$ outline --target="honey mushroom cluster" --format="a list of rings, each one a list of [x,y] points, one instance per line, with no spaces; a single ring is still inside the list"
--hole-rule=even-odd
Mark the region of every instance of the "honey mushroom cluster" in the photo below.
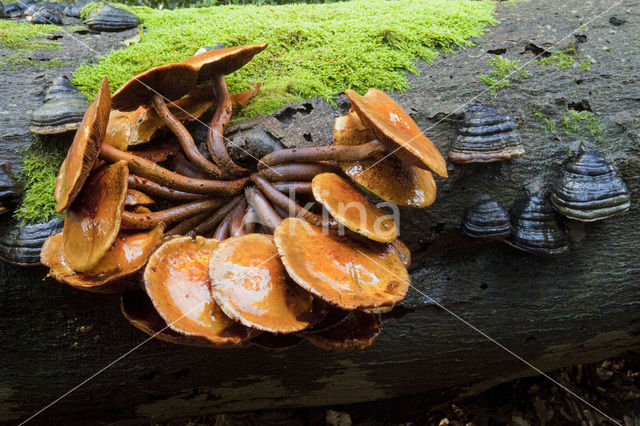
[[[121,293],[121,310],[130,323],[158,339],[186,345],[223,348],[256,345],[271,348],[288,347],[304,339],[324,349],[361,349],[371,345],[381,332],[381,315],[405,298],[409,285],[410,252],[398,238],[398,228],[393,218],[369,200],[351,181],[383,200],[402,206],[422,208],[434,203],[437,188],[431,172],[447,178],[445,159],[409,116],[392,98],[373,88],[363,95],[347,89],[353,111],[334,120],[334,145],[276,150],[261,158],[253,169],[238,166],[227,153],[223,133],[235,106],[246,104],[260,87],[231,96],[224,77],[240,68],[266,47],[266,43],[207,51],[177,63],[155,67],[133,78],[111,95],[106,76],[93,103],[88,107],[58,176],[55,194],[58,212],[66,211],[63,231],[48,238],[41,251],[41,260],[53,278],[82,290],[105,293]],[[200,151],[182,122],[196,119],[215,106],[207,137],[207,154]]]

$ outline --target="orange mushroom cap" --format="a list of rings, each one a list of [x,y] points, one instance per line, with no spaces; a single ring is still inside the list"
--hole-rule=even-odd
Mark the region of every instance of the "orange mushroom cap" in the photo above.
[[[209,272],[211,280],[212,294],[224,312],[231,317],[250,327],[274,333],[288,333],[300,331],[312,325],[321,319],[324,314],[325,305],[319,301],[315,301],[311,294],[299,287],[289,278],[280,260],[272,236],[257,234],[248,234],[240,237],[232,237],[221,242],[211,255]]]
[[[71,204],[79,193],[99,155],[101,143],[104,138],[110,111],[110,92],[108,79],[104,77],[96,98],[86,111],[81,124],[75,135],[66,157],[62,164],[56,180],[55,196],[57,212],[61,212]]]
[[[322,229],[297,218],[287,218],[275,229],[274,238],[282,261],[289,275],[302,287],[322,299],[343,309],[373,308],[392,305],[402,300],[406,294],[409,284],[409,275],[398,254],[388,249],[387,245],[338,235],[339,233],[329,230],[325,234]]]
[[[150,258],[143,276],[146,291],[159,314],[168,323],[170,328],[185,336],[199,336],[215,344],[238,344],[249,337],[249,329],[225,316],[211,296],[209,284],[208,262],[212,251],[218,244],[217,240],[198,237],[194,238],[188,237],[178,237],[165,242]]]
[[[141,269],[146,263],[153,250],[160,244],[163,234],[163,228],[158,226],[149,231],[141,232],[121,232],[116,238],[113,244],[92,270],[86,273],[76,273],[65,264],[62,254],[63,248],[63,237],[62,233],[55,234],[47,238],[41,250],[41,262],[50,269],[49,275],[58,281],[63,282],[78,289],[101,293],[118,293],[127,288],[129,284],[124,278],[129,276]]]
[[[410,164],[423,169],[428,169],[440,176],[447,178],[446,161],[431,140],[426,137],[411,117],[390,97],[377,89],[371,88],[363,97],[356,92],[348,89],[345,92],[350,101],[352,106],[364,124],[387,148],[389,152]]]
[[[168,101],[173,101],[180,98],[194,88],[198,77],[198,73],[192,66],[181,63],[175,63],[152,68],[132,78],[115,92],[111,100],[111,107],[120,111],[131,111],[135,110],[141,106],[150,104],[154,95],[160,95]]]
[[[361,350],[371,345],[378,338],[382,331],[382,322],[379,314],[368,313],[357,311],[352,311],[342,320],[330,327],[322,330],[314,331],[316,330],[305,331],[298,334],[315,346],[329,350]]]
[[[84,273],[91,271],[110,248],[118,234],[125,200],[128,182],[128,170],[126,161],[120,161],[116,163],[104,166],[96,171],[90,176],[82,190],[68,209],[65,218],[63,230],[63,255],[65,264],[74,271]]]
[[[344,172],[355,182],[383,200],[400,206],[421,208],[429,206],[435,201],[437,189],[433,176],[430,172],[410,165],[393,156],[381,156],[375,159],[353,162],[345,162],[340,164]],[[334,144],[350,146],[364,144],[375,138],[364,126],[356,113],[352,112],[348,115],[336,117],[334,125]]]
[[[143,275],[145,289],[157,311],[171,329],[183,335],[203,337],[215,344],[239,344],[250,337],[250,330],[226,316],[212,297],[209,285],[209,259],[213,250],[218,246],[219,241],[198,236],[194,238],[184,236],[172,239],[164,243],[150,258]]]
[[[214,75],[219,74],[227,75],[241,68],[255,56],[267,47],[268,43],[257,43],[259,44],[248,45],[212,50],[185,59],[182,63],[193,66],[198,72],[198,83],[212,79]]]
[[[398,237],[398,230],[392,217],[369,201],[345,180],[334,173],[322,173],[314,177],[312,181],[312,190],[315,199],[324,206],[335,219],[352,231],[378,242],[392,242]]]
[[[146,194],[140,191],[133,189],[127,189],[125,199],[125,206],[133,206],[146,205],[150,205],[155,203],[153,199]]]

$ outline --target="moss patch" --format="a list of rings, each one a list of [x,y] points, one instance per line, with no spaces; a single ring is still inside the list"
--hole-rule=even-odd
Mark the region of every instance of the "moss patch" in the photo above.
[[[599,118],[589,111],[583,111],[567,110],[562,116],[562,123],[563,123],[566,135],[575,135],[590,136],[598,141],[602,134]]]
[[[58,41],[39,40],[43,37],[55,32],[61,31],[57,26],[45,24],[39,25],[34,25],[24,22],[18,22],[7,20],[0,20],[0,45],[15,51],[29,51],[39,49],[60,49],[61,45]]]
[[[70,142],[69,135],[48,137],[36,136],[32,144],[27,148],[23,162],[22,180],[25,187],[25,194],[21,206],[14,212],[14,216],[22,222],[34,222],[47,221],[58,215],[55,211],[56,203],[54,197],[54,193],[58,171],[66,155]]]
[[[551,55],[535,62],[537,64],[545,66],[554,66],[561,70],[567,69],[577,62],[580,68],[584,71],[589,71],[592,60],[581,55],[577,50],[575,46],[570,46],[563,49],[551,52]]]
[[[409,90],[405,72],[417,72],[414,62],[418,57],[431,62],[441,49],[447,51],[470,44],[468,39],[483,34],[487,25],[496,23],[493,14],[495,7],[493,3],[463,0],[424,0],[412,1],[357,0],[348,2],[319,5],[305,4],[274,6],[225,6],[167,11],[140,7],[126,7],[140,18],[147,31],[139,42],[100,59],[98,64],[81,66],[74,74],[74,82],[88,97],[94,94],[103,76],[108,76],[114,90],[134,75],[156,65],[183,60],[200,47],[220,43],[230,46],[268,41],[269,47],[246,66],[228,77],[229,88],[235,92],[248,89],[251,81],[262,81],[261,93],[233,117],[237,121],[255,115],[271,113],[289,102],[321,96],[331,100],[334,94],[350,88],[362,91],[374,86],[383,90]]]
[[[556,134],[557,132],[556,122],[546,116],[541,112],[534,107],[532,105],[532,112],[534,116],[541,120],[544,125],[545,129],[545,134]]]
[[[529,72],[523,68],[518,69],[519,64],[519,60],[510,60],[499,55],[497,55],[492,58],[490,58],[489,63],[494,69],[489,75],[482,75],[478,76],[478,79],[486,84],[489,88],[491,94],[494,95],[501,89],[509,86],[511,81],[518,79],[519,77],[524,78],[529,77]]]

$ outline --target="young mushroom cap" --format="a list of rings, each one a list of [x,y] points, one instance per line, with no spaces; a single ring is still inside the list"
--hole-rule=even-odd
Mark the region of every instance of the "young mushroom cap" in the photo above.
[[[312,295],[295,284],[288,276],[281,262],[272,236],[260,234],[249,234],[239,237],[232,237],[221,242],[211,255],[209,267],[212,294],[224,312],[231,317],[252,328],[273,333],[292,333],[308,328],[320,320],[324,316],[326,304],[314,299]]]
[[[320,298],[343,309],[373,308],[393,305],[403,299],[409,287],[409,275],[398,254],[391,250],[384,244],[342,236],[330,230],[324,233],[322,229],[295,218],[287,218],[275,229],[274,236],[282,262],[287,271],[296,283]]]
[[[155,203],[153,199],[146,194],[140,191],[133,189],[127,189],[125,199],[125,206],[151,205]]]
[[[126,162],[121,161],[114,164],[106,165],[96,171],[90,176],[82,190],[67,211],[63,231],[63,255],[66,265],[74,271],[84,273],[92,271],[112,245],[119,231],[122,214],[127,190],[128,172]]]
[[[353,90],[347,89],[345,93],[349,99],[353,108],[366,127],[375,135],[377,139],[384,143],[389,152],[410,164],[423,169],[428,169],[442,177],[447,177],[446,162],[431,140],[427,138],[414,121],[392,98],[375,88],[371,88],[363,97]]]
[[[185,64],[178,63],[174,64],[169,64],[152,68],[132,78],[115,92],[111,100],[111,104],[112,108],[120,111],[134,111],[142,105],[150,105],[153,97],[159,95],[168,100],[173,101],[180,98],[195,87],[198,76],[197,72],[192,66]]]
[[[337,221],[349,229],[374,241],[389,243],[395,240],[398,235],[398,229],[392,217],[381,209],[374,205],[344,179],[333,173],[323,173],[314,177],[312,181],[312,190],[315,199],[324,206]]]
[[[208,239],[199,236],[195,238],[187,237],[179,237],[166,241],[150,258],[143,275],[145,289],[157,311],[171,329],[183,335],[201,337],[215,344],[238,344],[250,337],[248,329],[225,315],[213,299],[209,287],[209,275],[208,271],[209,257],[219,242],[213,239]]]
[[[332,350],[361,350],[371,345],[378,338],[382,331],[382,322],[379,314],[368,313],[359,311],[351,311],[345,318],[334,325],[325,329],[316,331],[312,330],[299,333],[298,335],[305,339],[315,346],[323,349]]]
[[[198,72],[198,83],[211,80],[215,75],[220,74],[227,75],[241,68],[255,56],[267,47],[267,43],[258,43],[258,44],[239,46],[208,51],[190,57],[181,62],[194,67]]]
[[[104,138],[110,111],[110,92],[108,80],[105,76],[103,80],[95,100],[89,107],[84,116],[80,127],[75,134],[74,139],[62,164],[56,180],[55,196],[57,212],[61,212],[67,208],[78,195],[95,163],[100,151],[100,147]]]
[[[383,200],[400,206],[422,208],[433,204],[436,198],[437,189],[435,181],[430,172],[410,165],[393,156],[382,156],[378,158],[353,162],[344,162],[340,164],[344,172],[355,182]],[[356,113],[353,112],[347,115],[336,117],[334,124],[334,145],[360,145],[366,143],[374,138],[364,126]]]
[[[49,275],[58,281],[63,282],[78,289],[101,293],[118,293],[127,288],[129,284],[124,278],[133,274],[142,268],[153,251],[160,244],[163,234],[162,227],[158,226],[151,230],[144,232],[121,232],[116,238],[113,244],[92,270],[86,273],[78,273],[69,268],[65,263],[62,256],[63,246],[63,233],[54,234],[47,239],[41,250],[41,262],[50,269]]]

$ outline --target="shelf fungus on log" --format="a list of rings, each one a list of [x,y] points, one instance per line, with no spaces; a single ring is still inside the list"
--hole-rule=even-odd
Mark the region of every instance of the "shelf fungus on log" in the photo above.
[[[79,92],[71,83],[66,76],[62,76],[54,79],[44,98],[43,104],[36,110],[32,113],[30,124],[30,132],[37,134],[57,134],[75,130],[79,128],[87,109],[90,104],[86,97]]]
[[[485,199],[473,204],[466,212],[463,219],[461,227],[462,231],[468,236],[475,239],[503,239],[509,237],[511,230],[510,217],[507,211],[498,204],[498,202],[492,199]]]
[[[605,219],[624,212],[630,208],[630,194],[624,182],[613,167],[595,148],[581,146],[578,155],[564,165],[551,190],[550,199],[557,211],[561,214],[571,219],[588,222]]]
[[[562,231],[558,225],[555,212],[549,201],[543,196],[525,193],[516,200],[510,210],[512,229],[508,242],[518,249],[540,255],[559,255],[567,253],[569,249],[569,243],[567,235]]]
[[[464,163],[479,162],[483,163],[506,160],[524,154],[524,150],[512,119],[503,109],[493,106],[481,104],[474,104],[464,110],[457,127],[457,134],[448,155],[453,163]]]

